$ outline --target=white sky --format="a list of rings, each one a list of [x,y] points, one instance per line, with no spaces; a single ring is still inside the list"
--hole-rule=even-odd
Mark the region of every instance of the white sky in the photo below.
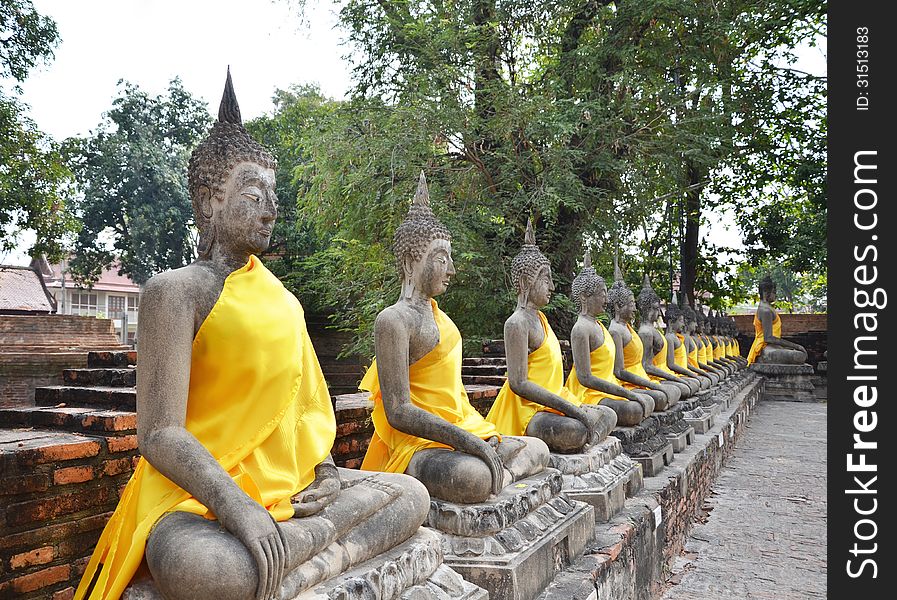
[[[22,98],[30,107],[30,115],[40,129],[57,140],[76,135],[84,136],[97,126],[116,95],[118,79],[125,79],[152,94],[163,93],[172,77],[179,76],[190,93],[206,101],[214,117],[220,100],[227,66],[230,66],[243,118],[248,120],[274,110],[271,100],[274,90],[295,84],[316,82],[327,96],[344,99],[350,85],[349,47],[343,44],[344,34],[336,28],[337,11],[331,0],[307,0],[304,25],[292,3],[273,0],[32,0],[37,11],[56,20],[61,40],[49,65],[35,67],[22,86]],[[714,243],[737,247],[741,244],[732,217],[716,214],[708,235]],[[797,68],[825,74],[825,49],[805,48]],[[28,264],[25,252],[34,238],[27,232],[20,238],[20,250],[0,257],[2,264]]]

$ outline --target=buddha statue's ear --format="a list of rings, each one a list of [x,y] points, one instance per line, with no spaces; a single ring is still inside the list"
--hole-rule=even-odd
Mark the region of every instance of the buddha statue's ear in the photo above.
[[[212,201],[212,192],[210,187],[204,184],[203,184],[198,187],[197,192],[198,204],[201,214],[205,219],[209,219],[213,216]]]

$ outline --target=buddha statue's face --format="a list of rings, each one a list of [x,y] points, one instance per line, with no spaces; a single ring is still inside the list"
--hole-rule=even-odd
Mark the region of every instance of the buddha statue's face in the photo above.
[[[211,216],[210,221],[215,227],[216,240],[221,246],[235,251],[252,254],[258,254],[268,248],[275,220],[277,215],[274,171],[253,162],[240,162],[233,168],[225,184],[223,197],[211,200]]]
[[[619,318],[621,320],[625,322],[630,322],[634,316],[636,311],[636,303],[634,295],[629,294],[627,301],[622,304],[615,307],[615,313]]]
[[[777,291],[774,285],[764,290],[763,300],[770,304],[774,303],[777,297]]]
[[[678,333],[682,332],[685,326],[684,318],[682,315],[678,315],[669,325],[673,332]]]
[[[660,315],[660,305],[659,301],[653,303],[648,307],[644,316],[646,322],[651,323],[651,324],[656,323]]]
[[[449,285],[451,277],[456,273],[451,254],[451,243],[444,239],[434,239],[428,245],[424,252],[422,259],[418,261],[407,259],[406,275],[411,277],[415,287],[427,296],[432,298],[445,292]]]
[[[697,322],[693,320],[686,323],[686,333],[691,334],[695,332],[697,328]]]
[[[540,308],[546,306],[550,301],[551,293],[556,289],[552,277],[551,268],[547,266],[541,269],[530,286],[529,292],[527,298],[531,303]]]
[[[601,282],[592,294],[580,296],[581,305],[589,316],[596,316],[605,311],[607,298],[607,287],[605,283]]]

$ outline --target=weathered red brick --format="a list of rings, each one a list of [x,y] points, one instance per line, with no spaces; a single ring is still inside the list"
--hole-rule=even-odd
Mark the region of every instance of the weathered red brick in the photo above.
[[[102,463],[102,476],[113,476],[132,471],[135,464],[131,458],[125,457],[126,458],[107,460]]]
[[[50,482],[49,474],[39,473],[30,475],[23,475],[16,477],[11,477],[0,479],[0,496],[7,495],[15,495],[34,492],[46,491],[49,488]]]
[[[54,593],[51,600],[70,600],[74,597],[75,591],[75,587],[70,587],[60,590]]]
[[[81,465],[54,470],[53,480],[55,485],[63,485],[88,481],[94,478],[94,468],[89,465]]]
[[[113,511],[109,511],[99,514],[85,517],[72,521],[51,525],[14,534],[0,536],[0,550],[23,549],[31,548],[58,541],[79,533],[102,529],[111,516]]]
[[[90,560],[91,556],[89,555],[77,560],[72,563],[72,567],[74,571],[74,576],[79,578],[83,575]]]
[[[108,487],[98,487],[56,496],[45,497],[35,500],[10,505],[7,511],[6,519],[8,525],[13,527],[29,523],[53,519],[59,516],[73,513],[102,505],[109,502],[112,498]]]
[[[80,442],[48,446],[40,449],[36,462],[40,463],[71,460],[81,458],[85,458],[94,456],[98,454],[100,447],[98,441],[88,440]]]
[[[45,564],[53,560],[54,556],[54,548],[51,546],[46,546],[25,552],[14,555],[10,558],[10,567],[14,570],[20,569],[37,565]]]
[[[116,453],[135,449],[138,447],[136,435],[125,435],[127,436],[113,437],[107,437],[107,448],[110,453]]]
[[[22,594],[34,591],[59,582],[66,581],[70,576],[72,568],[68,565],[59,565],[13,579],[10,583],[12,592]]]

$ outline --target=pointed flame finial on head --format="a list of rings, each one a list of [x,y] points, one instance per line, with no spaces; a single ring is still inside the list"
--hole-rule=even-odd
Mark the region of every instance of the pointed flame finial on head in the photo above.
[[[677,294],[675,290],[672,291],[671,303],[676,306],[678,306],[678,299]]]
[[[536,242],[532,216],[528,217],[526,229],[524,239],[524,244],[529,245],[536,245]]]
[[[619,266],[618,255],[616,251],[615,251],[613,263],[614,263],[614,281],[623,281],[623,277],[622,272]]]
[[[418,184],[412,204],[427,206],[429,205],[429,195],[428,186],[424,171],[421,169]]]
[[[586,248],[584,253],[583,266],[583,270],[587,269],[592,267],[591,254],[590,249]]]
[[[238,125],[242,125],[242,120],[240,110],[234,90],[229,66],[228,66],[225,86],[219,109],[218,117],[218,121],[224,123],[229,123]]]
[[[644,276],[642,289],[651,289],[652,287],[649,276],[647,273]]]

